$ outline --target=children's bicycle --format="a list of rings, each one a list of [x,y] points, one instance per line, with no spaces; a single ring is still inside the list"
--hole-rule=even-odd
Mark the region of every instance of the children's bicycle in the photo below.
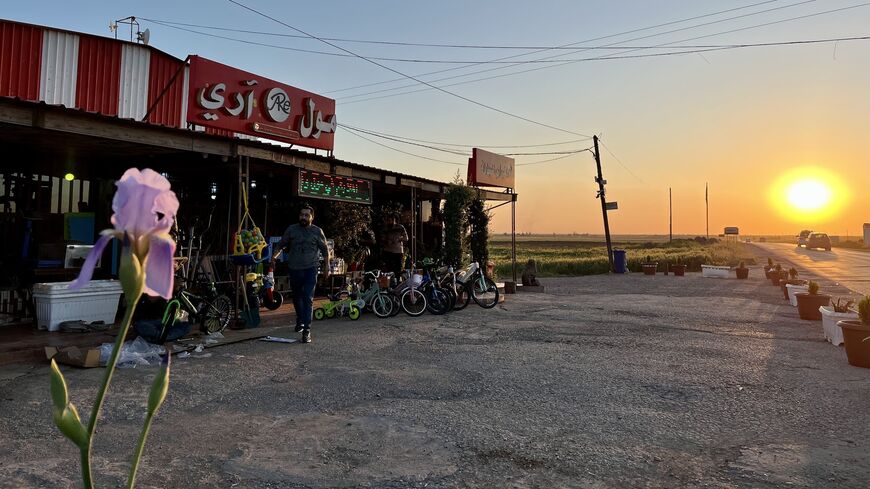
[[[358,320],[361,315],[361,311],[365,308],[365,302],[358,298],[359,293],[358,286],[353,283],[353,290],[346,296],[337,300],[332,300],[313,310],[313,316],[315,320],[321,320],[338,316],[346,316],[352,320]]]

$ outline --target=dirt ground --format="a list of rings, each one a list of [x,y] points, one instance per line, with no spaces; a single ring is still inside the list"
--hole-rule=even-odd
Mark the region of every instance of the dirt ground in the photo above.
[[[627,275],[542,280],[548,291],[510,296],[504,304],[488,312],[477,307],[439,317],[346,320],[336,319],[315,324],[312,345],[250,342],[211,349],[212,356],[174,361],[170,394],[153,427],[140,473],[139,488],[183,488],[468,487],[472,488],[777,487],[869,487],[870,478],[870,370],[848,367],[843,350],[824,341],[820,322],[805,322],[754,269],[750,281],[705,279],[693,273],[686,277]],[[47,365],[0,368],[0,488],[78,487],[78,453],[51,423]],[[107,400],[93,457],[100,487],[121,487],[144,412],[145,397],[155,369],[139,368],[119,371]],[[73,399],[85,418],[102,371],[64,368]],[[823,282],[830,292],[846,292]]]

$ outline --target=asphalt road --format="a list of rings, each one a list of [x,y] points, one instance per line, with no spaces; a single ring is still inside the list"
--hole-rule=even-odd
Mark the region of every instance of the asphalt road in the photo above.
[[[809,272],[841,285],[863,295],[870,295],[870,252],[835,248],[830,252],[822,250],[799,248],[792,244],[780,243],[753,243],[759,248],[762,256],[770,256],[775,260],[791,262],[804,275]]]
[[[797,312],[754,266],[748,280],[634,274],[543,280],[547,293],[522,293],[487,312],[475,306],[444,316],[336,319],[316,323],[310,345],[252,341],[209,349],[210,356],[173,360],[170,393],[152,428],[137,485],[138,489],[177,488],[292,489],[329,488],[578,488],[603,489],[642,488],[867,488],[870,476],[870,370],[848,366],[843,350],[824,341],[820,322],[799,320]],[[0,367],[0,488],[77,488],[78,451],[52,424],[47,365]],[[155,368],[141,367],[118,371],[108,396],[93,453],[98,487],[122,487]],[[63,367],[73,400],[86,420],[102,371]],[[287,315],[270,317],[264,323],[290,322]],[[273,334],[295,336],[289,329]]]

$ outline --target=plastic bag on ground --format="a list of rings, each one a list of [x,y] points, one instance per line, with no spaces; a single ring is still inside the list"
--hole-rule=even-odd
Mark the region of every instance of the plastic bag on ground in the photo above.
[[[152,365],[159,365],[166,351],[163,346],[150,343],[145,340],[141,337],[138,337],[134,340],[125,342],[122,346],[118,361],[118,368],[133,368],[139,365],[147,366]],[[107,365],[114,345],[113,343],[103,343],[100,348],[100,364],[103,366]]]

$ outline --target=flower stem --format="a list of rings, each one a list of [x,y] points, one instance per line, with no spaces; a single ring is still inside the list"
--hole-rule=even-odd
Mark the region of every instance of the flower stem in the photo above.
[[[137,472],[146,441],[153,419],[153,414],[149,414],[146,418],[145,423],[141,432],[133,458],[128,480],[127,488],[133,489]]]
[[[110,359],[106,367],[106,371],[93,408],[87,430],[88,439],[86,448],[82,450],[82,476],[85,489],[94,489],[91,474],[91,456],[94,434],[100,412],[122,349],[125,338],[132,320],[133,314],[142,292],[141,284],[127,301],[127,306]]]
[[[91,472],[90,459],[90,443],[87,449],[83,448],[80,450],[81,456],[83,487],[86,489],[93,489],[93,485]]]

